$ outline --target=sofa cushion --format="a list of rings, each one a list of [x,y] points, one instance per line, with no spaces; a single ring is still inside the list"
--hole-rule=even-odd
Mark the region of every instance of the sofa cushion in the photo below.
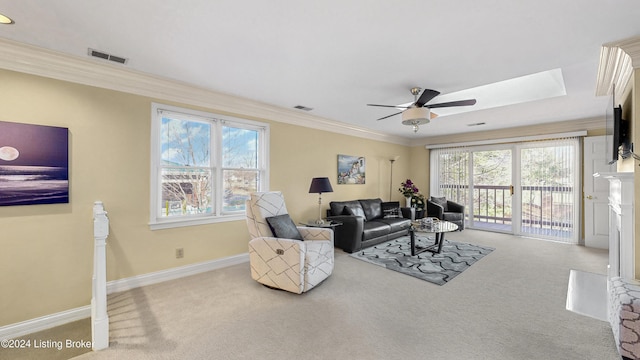
[[[344,211],[346,214],[347,215],[352,215],[362,217],[366,219],[366,217],[363,208],[360,206],[345,206]]]
[[[361,208],[361,207],[360,203],[356,200],[352,201],[334,201],[330,202],[330,208],[332,217],[333,216],[346,215],[351,215],[346,212],[346,207],[357,207]]]
[[[439,205],[443,207],[444,212],[448,211],[447,202],[446,197],[435,197],[431,196],[430,201]]]
[[[378,237],[388,235],[390,232],[390,227],[389,225],[379,221],[369,221],[364,223],[363,240],[367,240]]]
[[[369,199],[359,200],[367,220],[368,221],[381,218],[383,217],[382,206],[382,200],[378,198],[379,199]]]
[[[390,226],[390,233],[393,233],[401,231],[409,228],[411,224],[411,223],[410,219],[400,218],[386,218],[382,219],[375,220],[377,221],[375,222],[382,222]]]
[[[268,217],[265,219],[269,225],[274,236],[275,237],[289,239],[304,240],[295,224],[288,214],[283,214],[278,216]]]

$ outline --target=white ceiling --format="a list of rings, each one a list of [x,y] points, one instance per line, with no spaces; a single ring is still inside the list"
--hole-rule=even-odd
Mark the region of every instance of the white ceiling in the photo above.
[[[539,0],[535,1],[485,0],[436,1],[432,0],[326,0],[318,1],[284,0],[134,0],[20,0],[0,0],[0,12],[12,18],[16,24],[0,26],[0,37],[87,58],[87,49],[92,48],[130,59],[125,67],[286,108],[301,105],[313,108],[311,114],[379,132],[413,139],[431,136],[604,116],[609,99],[594,96],[601,44],[640,35],[640,0]],[[379,122],[375,119],[394,113],[393,108],[366,107],[366,103],[401,104],[414,100],[408,89],[415,86],[437,90],[444,94],[431,102],[443,102],[446,94],[552,69],[561,69],[567,95],[512,105],[438,117],[415,134],[396,116]],[[484,126],[468,127],[468,123],[486,122]]]

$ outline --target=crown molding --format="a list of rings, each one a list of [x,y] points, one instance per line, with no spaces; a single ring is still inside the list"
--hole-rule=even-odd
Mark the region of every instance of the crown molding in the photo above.
[[[408,146],[410,141],[406,138],[382,133],[317,116],[296,111],[196,86],[183,82],[160,77],[126,68],[121,65],[116,65],[69,55],[5,39],[0,38],[0,68],[80,84],[128,93],[168,101],[207,108],[240,116],[262,119],[363,138]]]
[[[411,146],[416,146],[435,147],[448,144],[469,143],[473,143],[490,139],[505,139],[519,137],[529,137],[542,136],[548,138],[550,134],[575,133],[573,132],[600,130],[605,128],[605,118],[586,118],[583,119],[533,125],[475,132],[439,136],[417,139],[411,143]]]
[[[603,44],[601,48],[596,87],[596,96],[602,96],[611,95],[614,87],[624,92],[633,74],[634,69],[640,68],[640,37],[634,37],[624,40]]]
[[[462,143],[430,145],[425,145],[426,150],[456,147],[465,147],[486,145],[527,142],[557,139],[575,137],[582,137],[587,136],[587,130],[583,130],[579,131],[564,133],[546,134],[525,136],[521,136],[506,138],[501,138],[486,140],[480,140]]]

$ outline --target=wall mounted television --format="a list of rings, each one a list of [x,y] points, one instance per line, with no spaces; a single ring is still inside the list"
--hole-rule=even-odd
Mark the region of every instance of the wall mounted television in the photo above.
[[[630,153],[629,122],[622,118],[622,106],[618,105],[613,107],[611,111],[607,111],[606,121],[607,157],[608,163],[611,164],[615,163],[619,157],[624,158],[628,157]]]

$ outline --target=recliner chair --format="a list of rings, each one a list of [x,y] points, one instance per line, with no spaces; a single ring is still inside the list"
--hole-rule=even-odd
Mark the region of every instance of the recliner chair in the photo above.
[[[246,203],[246,220],[251,239],[248,244],[252,278],[260,283],[272,288],[276,288],[299,294],[308,291],[319,284],[331,275],[334,265],[334,242],[333,230],[326,228],[296,226],[288,215],[283,196],[281,192],[261,192],[251,194],[250,198]],[[284,233],[287,237],[278,237],[274,232]]]
[[[462,231],[464,228],[465,217],[464,210],[465,212],[464,205],[448,200],[444,197],[435,197],[431,196],[429,200],[427,200],[427,216],[436,218],[454,223],[458,226],[458,231]]]

